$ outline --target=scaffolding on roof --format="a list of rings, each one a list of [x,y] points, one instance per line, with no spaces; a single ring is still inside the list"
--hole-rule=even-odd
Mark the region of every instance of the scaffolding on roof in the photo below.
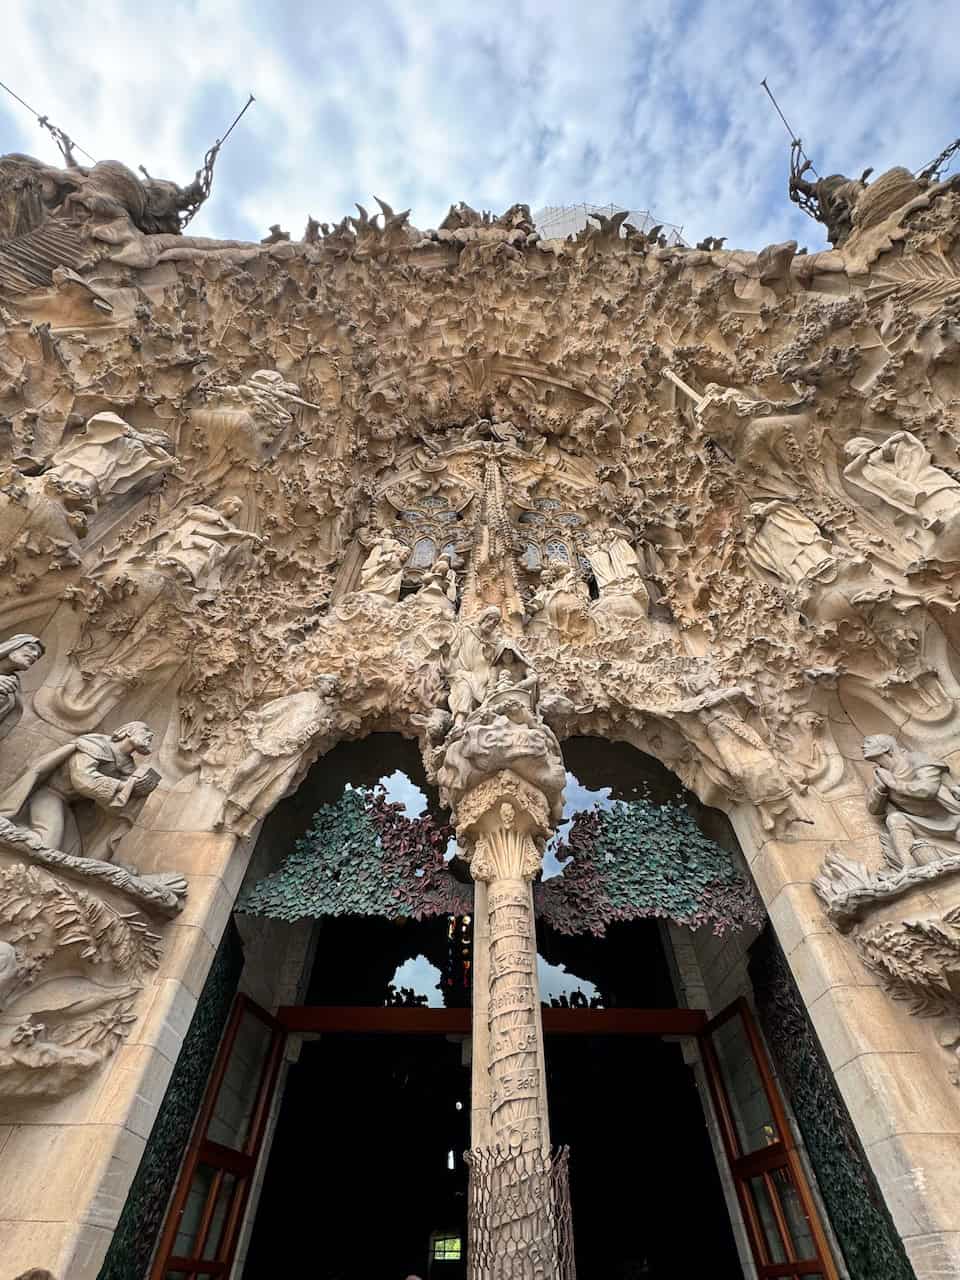
[[[579,203],[565,206],[545,206],[534,214],[534,221],[537,229],[543,239],[564,239],[568,236],[575,235],[586,227],[590,215],[601,214],[608,217],[625,210],[623,205]],[[648,210],[630,209],[626,221],[641,232],[648,232],[655,226],[660,225],[662,234],[669,245],[683,245],[682,225],[661,222]],[[626,235],[625,229],[621,227],[621,235]]]

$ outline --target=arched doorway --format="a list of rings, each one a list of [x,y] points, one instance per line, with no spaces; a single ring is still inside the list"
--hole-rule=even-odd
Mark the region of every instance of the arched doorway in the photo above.
[[[673,893],[676,851],[646,867],[645,897],[615,911],[599,931],[571,928],[569,912],[556,906],[568,868],[596,856],[581,843],[572,863],[567,861],[576,824],[623,822],[636,804],[646,816],[683,805],[688,838],[704,838],[748,892],[735,839],[722,814],[699,805],[661,765],[629,747],[589,738],[567,741],[568,800],[559,840],[546,859],[538,939],[551,1122],[558,1142],[570,1145],[578,1273],[649,1276],[705,1272],[715,1276],[835,1275],[818,1211],[748,1011],[730,1003],[749,994],[748,947],[759,922],[745,936],[696,930],[670,919],[655,894],[655,870]],[[279,1257],[328,1280],[378,1274],[464,1276],[467,1245],[465,1150],[470,1099],[470,908],[424,916],[361,911],[348,893],[345,910],[294,924],[262,917],[240,919],[247,943],[246,988],[272,1010],[292,1038],[233,1241],[228,1272],[182,1263],[185,1253],[158,1257],[156,1276],[218,1274],[255,1277]],[[296,897],[318,874],[333,880],[342,872],[300,860],[291,873],[289,852],[323,804],[333,808],[378,782],[410,818],[440,817],[414,747],[398,738],[378,734],[325,756],[264,825],[247,879],[251,892],[266,883],[294,895],[286,918],[297,917]],[[734,1116],[747,1080],[757,1145],[747,1148]],[[727,1060],[712,1046],[707,1016],[729,1005],[717,1032]],[[193,1211],[198,1229],[217,1209],[198,1192]],[[463,871],[452,861],[448,875],[464,894]],[[181,1187],[180,1240],[191,1192]],[[316,848],[316,823],[300,849]]]

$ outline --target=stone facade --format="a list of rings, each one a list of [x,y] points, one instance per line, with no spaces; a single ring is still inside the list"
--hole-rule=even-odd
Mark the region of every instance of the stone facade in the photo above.
[[[110,165],[60,171],[17,156],[0,159],[0,1004],[0,1207],[4,1276],[39,1267],[70,1280],[96,1278],[264,816],[336,742],[387,729],[419,739],[429,778],[440,783],[479,884],[489,1040],[475,1067],[475,1136],[503,1124],[538,1146],[547,1143],[533,981],[507,980],[501,949],[525,950],[530,881],[559,812],[563,738],[579,733],[628,742],[663,761],[698,797],[728,813],[917,1276],[960,1272],[960,843],[960,576],[959,192],[954,184],[881,177],[839,216],[831,187],[836,250],[806,255],[789,242],[753,252],[669,245],[606,220],[570,241],[540,241],[522,204],[495,218],[455,205],[439,229],[421,232],[390,208],[258,246],[181,235],[178,219],[196,195]],[[505,1100],[497,1045],[521,1037],[525,1096]]]

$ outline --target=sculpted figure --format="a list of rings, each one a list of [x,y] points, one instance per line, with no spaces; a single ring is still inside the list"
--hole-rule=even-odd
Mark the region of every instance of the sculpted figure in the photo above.
[[[38,225],[46,215],[80,220],[89,217],[99,223],[128,217],[139,230],[148,234],[166,233],[178,235],[181,230],[181,215],[197,208],[206,197],[199,176],[185,188],[173,182],[149,178],[142,180],[124,164],[111,159],[86,167],[73,162],[63,169],[47,165],[29,156],[13,154],[0,158],[4,167],[20,176],[22,186],[35,192],[36,206],[23,230]]]
[[[863,754],[865,759],[876,763],[874,778],[867,800],[868,812],[884,820],[885,836],[882,840],[886,860],[897,869],[938,861],[948,854],[939,846],[944,842],[957,846],[960,823],[960,786],[952,781],[948,765],[921,752],[908,751],[899,746],[893,736],[875,735],[864,739]],[[960,846],[951,851],[960,855]]]
[[[790,503],[778,499],[750,505],[754,529],[746,544],[747,554],[754,563],[782,580],[798,585],[805,580],[825,580],[836,572],[836,564],[832,544],[825,539],[815,524]]]
[[[791,200],[808,208],[814,217],[826,227],[828,240],[835,247],[842,245],[852,232],[854,212],[866,189],[866,178],[873,171],[868,169],[860,179],[850,179],[841,174],[830,175],[811,182],[802,177],[809,166],[809,161],[801,167],[794,166],[789,183],[789,194]]]
[[[792,796],[793,787],[770,750],[758,733],[745,722],[737,707],[737,702],[753,705],[743,688],[734,686],[727,688],[709,688],[679,704],[677,711],[682,717],[686,734],[700,749],[700,760],[706,774],[735,800],[748,800],[755,805],[764,830],[769,832],[798,821],[808,821],[798,815]]]
[[[635,550],[629,541],[625,530],[613,527],[603,535],[596,535],[585,550],[601,594],[616,587],[631,591],[639,578],[639,561]]]
[[[234,525],[231,519],[241,510],[243,503],[239,498],[229,497],[213,507],[199,503],[188,508],[173,528],[159,535],[156,557],[157,564],[163,567],[173,567],[192,587],[215,590],[220,586],[222,571],[230,561],[238,559],[239,548],[263,543],[263,539]]]
[[[38,638],[30,634],[18,634],[0,643],[0,740],[13,729],[20,717],[22,710],[20,691],[20,673],[34,664],[45,652],[44,646]]]
[[[524,431],[511,421],[494,415],[491,419],[479,418],[467,427],[463,433],[462,439],[464,443],[480,439],[492,439],[500,443],[517,446],[521,446],[526,438]]]
[[[137,431],[116,414],[102,411],[90,419],[84,432],[58,449],[53,458],[53,465],[46,475],[68,501],[92,511],[98,510],[100,503],[115,494],[127,494],[148,479],[177,467],[169,438],[160,433]]]
[[[864,437],[853,438],[846,445],[843,452],[849,460],[842,473],[852,495],[872,506],[881,505],[893,511],[896,523],[913,523],[917,542],[922,552],[949,560],[960,558],[960,485],[944,471],[932,464],[928,450],[920,439],[908,432],[895,432],[881,446]]]
[[[454,736],[445,752],[438,777],[445,801],[455,808],[464,794],[480,782],[503,770],[510,770],[539,790],[548,798],[555,819],[559,817],[565,774],[560,748],[555,735],[531,709],[530,699],[505,692],[503,707],[492,704],[476,714],[458,737]]]
[[[487,606],[473,620],[462,622],[451,648],[449,662],[449,705],[456,726],[461,724],[472,711],[481,705],[496,686],[500,676],[506,676],[509,683],[518,682],[528,675],[529,665],[518,649],[502,637],[500,630],[501,614],[497,606]]]
[[[78,540],[86,534],[86,518],[83,511],[66,509],[63,495],[49,475],[37,476],[24,475],[15,466],[0,468],[0,555],[15,556],[21,554],[31,561],[48,556],[55,567],[66,569],[79,565]],[[9,572],[11,566],[9,560],[6,566]]]
[[[806,399],[781,402],[754,399],[737,389],[709,383],[694,409],[705,433],[734,458],[738,465],[750,469],[769,487],[795,492],[794,457],[804,455],[797,436],[802,436],[809,423],[803,411]]]
[[[551,563],[544,566],[541,571],[538,589],[528,604],[528,611],[532,616],[527,628],[528,634],[544,636],[559,633],[562,640],[573,640],[589,635],[593,630],[593,622],[588,611],[589,599],[583,581],[574,570]]]
[[[417,595],[417,599],[428,606],[451,614],[455,612],[457,599],[457,578],[450,561],[446,556],[441,556],[436,561],[426,577]]]
[[[0,815],[15,821],[23,815],[23,824],[36,833],[48,847],[68,853],[80,853],[81,842],[73,807],[79,801],[90,800],[110,814],[118,814],[154,790],[159,781],[159,774],[151,768],[137,767],[135,756],[148,754],[153,746],[153,732],[145,723],[136,721],[121,726],[110,735],[87,734],[43,756],[0,798]],[[110,847],[102,859],[109,861],[113,854]]]
[[[585,553],[591,566],[600,595],[594,608],[601,618],[633,620],[648,618],[650,597],[640,572],[639,558],[624,529],[613,527],[602,535],[595,535],[585,548]]]
[[[373,595],[380,596],[392,604],[399,599],[404,569],[410,555],[409,547],[389,535],[385,535],[374,542],[361,568],[358,590]]]
[[[287,431],[294,421],[293,406],[317,407],[299,397],[299,385],[287,381],[277,370],[258,370],[243,384],[206,388],[206,405],[191,411],[191,421],[202,436],[207,456],[203,484],[213,490],[230,471],[236,461],[260,463],[273,457],[282,444]]]
[[[334,709],[331,697],[338,685],[334,676],[322,675],[314,687],[279,697],[244,715],[247,753],[231,774],[220,783],[228,794],[217,826],[229,823],[240,831],[249,827],[283,796],[295,778],[305,750],[310,743],[332,730]]]

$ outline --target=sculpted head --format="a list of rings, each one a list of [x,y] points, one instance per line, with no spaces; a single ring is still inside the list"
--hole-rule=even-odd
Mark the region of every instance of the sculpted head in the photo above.
[[[37,637],[25,633],[16,635],[0,644],[0,670],[6,669],[9,674],[25,670],[38,661],[45,651],[45,647]]]
[[[864,760],[870,760],[878,759],[895,751],[897,746],[896,740],[890,735],[872,735],[865,738],[862,749]]]
[[[488,606],[482,610],[477,619],[477,625],[480,631],[488,635],[492,633],[500,622],[501,618],[500,609],[496,606]]]
[[[130,751],[136,754],[148,754],[152,749],[154,741],[154,732],[146,723],[139,721],[133,721],[119,727],[111,734],[111,741],[118,743],[126,742]]]
[[[231,519],[239,513],[243,505],[242,499],[236,496],[230,496],[218,503],[218,509],[222,515],[228,519]]]

